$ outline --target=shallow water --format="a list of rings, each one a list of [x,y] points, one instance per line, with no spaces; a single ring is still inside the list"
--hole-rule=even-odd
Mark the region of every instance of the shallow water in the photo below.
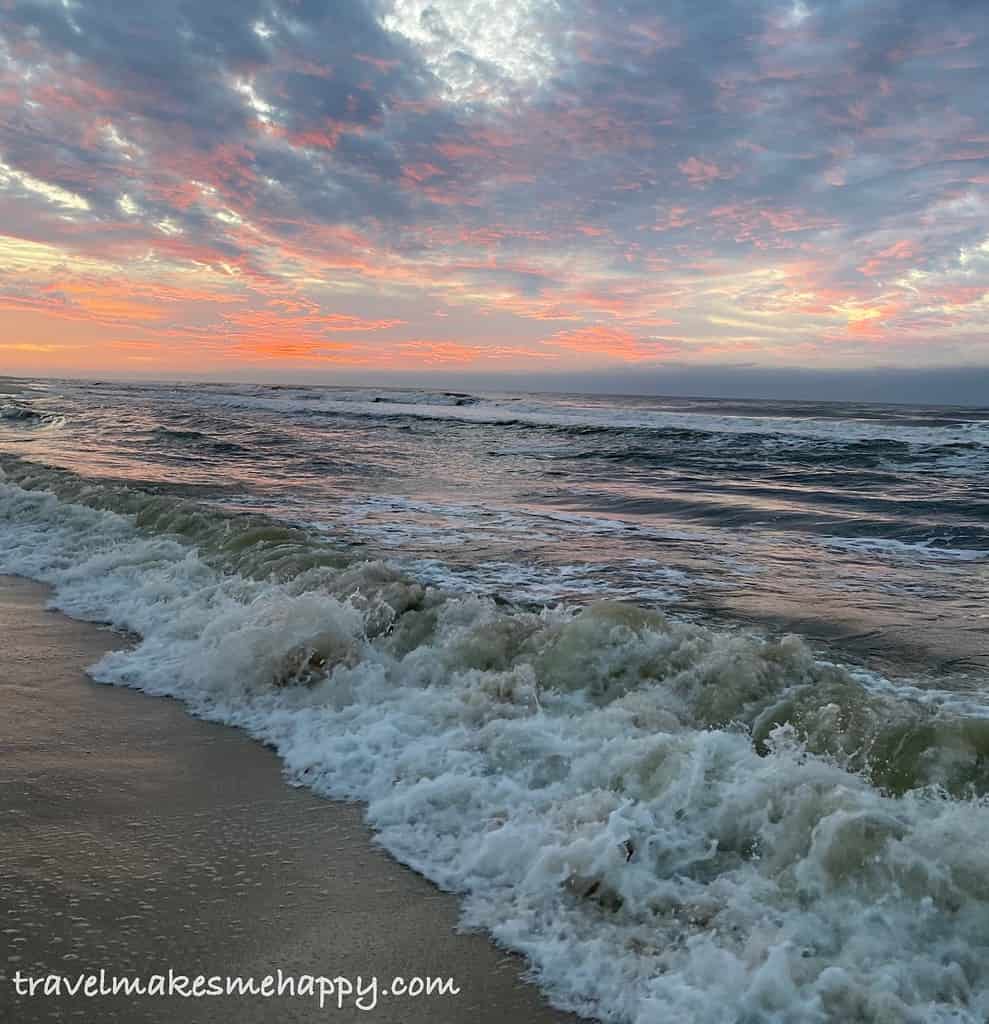
[[[989,1010],[989,721],[987,628],[989,410],[228,386],[23,384],[3,397],[0,568],[53,582],[66,611],[136,631],[144,641],[101,662],[96,678],[182,698],[198,713],[241,725],[279,750],[291,777],[327,794],[363,799],[387,849],[465,897],[467,917],[526,954],[558,1004],[623,1022],[675,1015],[698,1021],[982,1021]]]

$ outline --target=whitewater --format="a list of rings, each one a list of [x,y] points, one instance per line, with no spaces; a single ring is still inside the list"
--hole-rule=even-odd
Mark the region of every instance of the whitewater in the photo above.
[[[379,840],[395,857],[463,898],[464,919],[528,958],[535,978],[557,1006],[614,1022],[982,1022],[989,1013],[989,731],[980,623],[970,615],[966,639],[944,607],[981,608],[986,563],[978,477],[985,419],[890,423],[863,414],[849,430],[820,412],[799,433],[775,416],[786,441],[763,456],[779,492],[751,510],[745,531],[734,518],[682,515],[668,487],[644,517],[642,463],[664,440],[623,434],[598,407],[577,426],[599,446],[585,459],[554,422],[527,424],[517,446],[527,446],[545,481],[553,468],[618,461],[624,508],[546,506],[487,484],[463,453],[471,395],[414,402],[306,394],[301,404],[359,405],[350,430],[365,431],[374,405],[397,447],[417,404],[455,431],[456,456],[430,435],[438,466],[460,466],[468,494],[403,488],[400,464],[384,466],[381,436],[343,448],[338,433],[313,446],[312,410],[255,408],[294,399],[256,389],[161,389],[136,401],[125,389],[99,402],[78,385],[51,386],[19,384],[0,457],[0,570],[48,582],[66,613],[127,631],[134,641],[92,667],[96,680],[181,699],[195,715],[239,726],[279,752],[288,780],[331,797],[362,800]],[[831,595],[855,604],[895,600],[897,614],[942,618],[961,659],[936,673],[918,671],[917,649],[888,640],[863,658],[854,638],[817,639],[738,615],[734,596],[711,608],[703,595],[743,590],[771,597],[767,575],[785,532],[823,577],[838,564],[862,568]],[[832,439],[812,470],[819,493],[841,443],[836,472],[898,474],[897,488],[939,472],[943,513],[897,521],[863,493],[854,518],[822,531],[817,511],[760,528],[757,518],[780,504],[799,463],[828,430]],[[323,467],[309,475],[251,453],[274,421],[222,421],[232,406],[270,417]],[[687,425],[649,427],[710,434],[684,446],[695,492],[702,461],[725,447],[724,411],[690,409]],[[766,435],[732,425],[750,461]],[[444,554],[451,529],[473,540],[474,551]],[[715,547],[727,561],[706,581],[697,569]],[[880,468],[861,444],[887,443]],[[120,421],[124,409],[143,418],[128,436]],[[725,555],[723,536],[752,533]],[[388,494],[353,481],[385,477]],[[136,430],[149,440],[142,461],[134,449]],[[489,433],[475,442],[479,461],[493,441]],[[546,400],[541,420],[563,415]],[[585,560],[575,537],[596,548]]]

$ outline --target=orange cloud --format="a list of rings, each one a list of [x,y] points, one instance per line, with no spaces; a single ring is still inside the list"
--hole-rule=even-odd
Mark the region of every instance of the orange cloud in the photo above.
[[[410,361],[414,365],[420,364],[429,366],[444,365],[466,365],[476,361],[484,350],[476,346],[453,341],[440,341],[424,339],[414,339],[401,342],[396,346],[399,355]]]
[[[621,328],[593,325],[573,330],[557,332],[548,339],[547,344],[572,351],[628,362],[636,362],[653,359],[670,354],[670,346],[664,342],[646,341]]]

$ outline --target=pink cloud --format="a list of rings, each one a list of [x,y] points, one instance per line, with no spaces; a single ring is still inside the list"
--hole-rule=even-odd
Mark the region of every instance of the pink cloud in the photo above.
[[[913,259],[919,253],[919,248],[916,242],[904,239],[896,242],[875,254],[858,267],[859,272],[866,276],[876,276],[884,272],[890,264],[898,263]]]
[[[733,177],[733,173],[725,171],[712,161],[707,161],[695,156],[691,156],[685,161],[678,164],[678,168],[692,185],[703,187],[716,180]]]

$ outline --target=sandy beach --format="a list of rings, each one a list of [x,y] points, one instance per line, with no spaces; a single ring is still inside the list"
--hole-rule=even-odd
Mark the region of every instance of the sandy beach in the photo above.
[[[201,1022],[246,1021],[373,1020],[383,1022],[563,1022],[577,1019],[549,1009],[535,988],[519,979],[524,964],[476,934],[457,934],[458,902],[390,859],[374,845],[358,806],[333,803],[284,784],[275,755],[231,728],[194,720],[176,703],[90,682],[83,669],[122,641],[120,636],[43,609],[48,589],[22,579],[0,578],[0,634],[3,638],[0,809],[4,844],[0,875],[0,912],[3,922],[0,963],[0,1018],[22,1022],[68,1020]],[[12,981],[15,970],[31,976],[106,971],[120,977],[175,973],[262,978],[280,968],[285,976],[378,977],[385,986],[395,975],[453,977],[460,995],[379,1000],[374,1011],[328,1005],[322,1010],[308,997],[108,998],[17,996]]]

